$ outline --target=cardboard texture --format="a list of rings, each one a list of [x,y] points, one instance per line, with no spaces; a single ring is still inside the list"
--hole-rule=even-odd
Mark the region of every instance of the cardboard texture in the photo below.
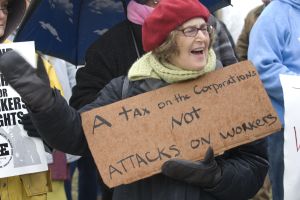
[[[257,72],[250,62],[244,61],[207,74],[196,80],[174,84],[83,113],[82,120],[84,131],[91,151],[104,182],[110,187],[133,182],[160,172],[161,167],[164,162],[173,158],[182,158],[195,161],[203,158],[208,146],[212,146],[216,154],[220,154],[226,150],[267,136],[281,129],[281,125],[277,114],[273,108],[260,80]]]

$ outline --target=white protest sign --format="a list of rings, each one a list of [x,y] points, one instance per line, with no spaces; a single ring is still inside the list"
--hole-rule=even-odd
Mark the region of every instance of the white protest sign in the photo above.
[[[286,75],[280,75],[280,78],[283,90],[284,98],[284,106],[285,110],[284,119],[285,123],[284,136],[284,193],[284,199],[299,199],[299,195],[300,179],[300,126],[300,119],[299,115],[300,111],[300,106],[299,102],[300,96],[300,76]]]
[[[48,169],[43,143],[40,139],[29,137],[23,127],[20,123],[20,119],[27,111],[24,103],[18,93],[9,85],[0,71],[0,178],[43,171]],[[10,49],[13,49],[20,53],[32,66],[36,67],[36,60],[34,42],[21,42],[17,43],[0,44],[0,54],[4,53]]]

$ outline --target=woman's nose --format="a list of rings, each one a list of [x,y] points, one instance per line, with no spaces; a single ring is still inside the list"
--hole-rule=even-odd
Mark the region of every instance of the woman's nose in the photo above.
[[[208,35],[204,33],[200,30],[199,29],[195,37],[196,40],[205,40],[208,36]]]

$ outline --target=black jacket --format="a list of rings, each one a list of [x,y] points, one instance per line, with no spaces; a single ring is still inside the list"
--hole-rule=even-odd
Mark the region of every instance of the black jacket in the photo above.
[[[255,195],[255,194],[262,185],[268,169],[268,164],[265,140],[258,140],[258,141],[243,145],[227,151],[222,155],[216,157],[216,160],[222,170],[222,177],[220,182],[212,188],[203,188],[180,181],[174,180],[161,174],[156,175],[127,185],[118,186],[114,190],[113,200],[203,200],[218,199],[231,200],[235,199],[239,200],[248,199]],[[124,77],[120,77],[111,81],[98,95],[97,99],[93,102],[85,106],[78,112],[67,104],[67,103],[60,94],[56,92],[56,102],[51,109],[46,112],[40,113],[31,113],[32,120],[42,137],[48,144],[59,150],[73,154],[85,155],[90,153],[88,147],[82,128],[80,113],[94,108],[115,102],[125,97],[133,96],[142,93],[164,86],[166,83],[160,80],[152,79],[130,82],[128,87],[123,87]],[[126,90],[121,88],[127,88]]]
[[[99,91],[114,78],[118,77],[122,75],[126,75],[132,64],[137,60],[138,56],[134,44],[133,38],[131,34],[130,27],[131,25],[140,55],[144,55],[141,38],[141,26],[128,21],[124,21],[109,30],[89,47],[86,54],[86,63],[84,67],[78,69],[76,76],[76,81],[77,83],[72,90],[72,96],[70,100],[70,105],[77,109],[95,100]]]

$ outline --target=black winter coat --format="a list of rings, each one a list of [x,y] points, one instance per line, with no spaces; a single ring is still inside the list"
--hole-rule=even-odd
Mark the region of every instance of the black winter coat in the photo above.
[[[130,184],[119,186],[114,189],[113,200],[210,200],[214,199],[231,200],[241,200],[248,199],[255,195],[258,190],[262,185],[268,169],[266,146],[265,140],[259,140],[254,142],[237,147],[227,151],[222,155],[216,157],[217,162],[221,168],[222,172],[222,177],[220,182],[212,188],[201,188],[198,186],[175,180],[160,174],[155,175]],[[124,85],[124,77],[120,77],[111,81],[98,95],[97,99],[93,102],[85,106],[78,112],[74,109],[68,106],[68,104],[58,92],[55,93],[56,102],[51,109],[46,112],[40,113],[30,113],[34,124],[37,128],[43,139],[51,146],[59,150],[72,154],[85,155],[90,153],[82,128],[81,121],[80,112],[86,111],[96,107],[103,106],[118,101],[124,96],[132,96],[146,92],[166,85],[164,81],[153,79],[149,79],[138,81],[129,82],[129,87],[125,90],[122,89]],[[121,93],[126,90],[126,94]]]
[[[77,109],[93,101],[97,98],[97,93],[107,84],[113,79],[126,74],[131,66],[138,58],[138,56],[134,44],[133,38],[131,34],[130,27],[132,27],[133,33],[136,40],[137,47],[140,55],[144,54],[142,46],[141,26],[128,21],[124,21],[113,27],[91,45],[88,49],[86,55],[86,63],[84,67],[78,69],[76,76],[76,81],[77,83],[72,90],[72,96],[70,100],[70,105]]]

